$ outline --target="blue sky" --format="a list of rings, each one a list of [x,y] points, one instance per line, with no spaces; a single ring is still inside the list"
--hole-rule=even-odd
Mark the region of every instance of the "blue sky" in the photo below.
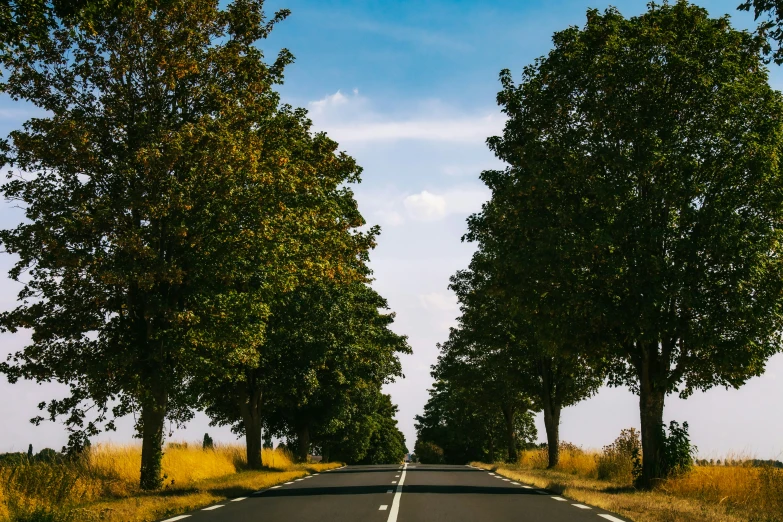
[[[426,402],[430,368],[437,356],[436,343],[444,341],[457,313],[456,302],[447,289],[449,275],[466,266],[474,248],[460,242],[467,215],[478,210],[488,194],[477,178],[481,170],[498,165],[483,141],[502,130],[503,120],[495,103],[499,70],[509,67],[518,78],[523,66],[549,51],[552,33],[572,25],[582,25],[587,7],[606,8],[610,3],[573,0],[499,1],[357,1],[268,0],[268,12],[284,7],[293,10],[290,18],[278,26],[263,47],[270,61],[282,46],[296,55],[281,90],[285,102],[309,108],[316,128],[327,132],[364,167],[363,183],[354,189],[367,221],[382,226],[381,242],[371,258],[378,288],[398,314],[395,330],[408,335],[415,354],[402,358],[406,379],[387,388],[400,408],[399,421],[411,449],[415,440],[413,418]],[[692,437],[704,457],[721,456],[731,452],[779,458],[783,451],[783,417],[771,415],[783,397],[783,355],[771,360],[768,372],[739,391],[714,390],[696,395],[687,401],[669,398],[665,418],[690,421]],[[623,428],[639,425],[637,399],[624,389],[604,389],[595,397],[563,412],[562,438],[591,448],[609,444]],[[60,447],[66,437],[59,426],[33,427],[27,423],[39,401],[57,392],[56,387],[23,384],[12,387],[0,379],[0,418],[5,419],[0,451],[26,449],[27,443]],[[714,15],[731,13],[735,27],[752,27],[752,16],[735,11],[740,1],[709,0],[700,2]],[[174,438],[196,440],[207,430],[218,440],[234,440],[230,432],[207,427],[207,420],[199,416],[184,430],[175,430]],[[0,97],[0,136],[21,124],[28,110]],[[23,346],[25,334],[0,335],[0,356]],[[646,10],[646,0],[613,2],[626,17]],[[0,307],[12,306],[14,286],[0,275]],[[117,441],[130,440],[130,422],[122,422],[120,431],[105,437]],[[10,226],[19,216],[6,205],[0,215],[0,226]],[[783,70],[772,66],[771,83],[783,88]],[[5,274],[11,259],[0,257],[0,274]]]

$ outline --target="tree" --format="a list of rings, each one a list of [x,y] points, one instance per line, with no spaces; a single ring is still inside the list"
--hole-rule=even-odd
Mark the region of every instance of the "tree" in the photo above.
[[[283,10],[267,21],[261,0],[237,0],[222,9],[213,1],[175,0],[123,3],[121,9],[92,9],[87,16],[58,17],[56,10],[47,13],[46,36],[24,30],[2,50],[3,92],[47,110],[47,116],[32,119],[0,145],[0,163],[17,168],[17,175],[1,187],[4,197],[24,205],[28,222],[0,233],[3,248],[20,259],[9,275],[23,284],[17,308],[0,316],[4,330],[33,329],[33,342],[0,367],[12,383],[20,378],[68,383],[71,395],[46,405],[50,418],[66,415],[74,447],[102,429],[113,429],[113,417],[139,411],[137,427],[142,439],[141,487],[160,488],[164,421],[188,420],[195,399],[186,383],[256,364],[271,298],[303,280],[338,277],[348,259],[363,255],[376,234],[345,233],[363,223],[346,183],[358,180],[359,167],[323,134],[311,134],[305,111],[281,105],[273,87],[282,82],[284,68],[293,58],[285,48],[269,66],[256,46],[288,12]]]
[[[484,205],[482,213],[470,217],[467,239],[478,240],[480,247],[473,257],[469,269],[460,271],[451,278],[450,288],[455,291],[461,305],[460,328],[452,330],[449,341],[443,345],[444,361],[455,357],[479,371],[473,378],[479,381],[489,403],[498,404],[505,417],[509,460],[516,461],[513,427],[515,414],[531,410],[543,410],[548,446],[549,468],[559,463],[559,428],[561,411],[593,394],[604,381],[605,367],[600,360],[589,361],[574,348],[579,342],[591,342],[577,334],[573,327],[574,313],[567,299],[559,299],[559,306],[546,309],[536,302],[537,294],[531,295],[530,277],[533,271],[523,276],[517,275],[513,264],[529,261],[519,259],[519,253],[534,250],[538,245],[517,231],[506,231],[502,220],[497,217],[504,205],[503,193],[494,186],[492,199]],[[542,334],[556,324],[556,336]],[[537,283],[544,279],[540,274],[536,276]]]
[[[382,312],[389,307],[385,300],[363,281],[348,282],[333,281],[301,286],[278,296],[271,309],[265,342],[257,347],[260,360],[259,365],[239,369],[235,378],[205,384],[202,402],[215,423],[227,425],[246,436],[249,465],[260,467],[261,427],[264,422],[269,430],[294,442],[301,460],[306,460],[313,444],[329,446],[329,432],[337,431],[345,416],[363,412],[360,417],[369,415],[376,410],[378,395],[381,385],[402,374],[397,353],[410,353],[406,338],[389,330],[395,314]],[[252,410],[244,397],[253,397]],[[368,444],[371,430],[366,432]]]
[[[540,304],[568,302],[576,327],[595,339],[579,348],[589,355],[602,355],[612,361],[611,383],[626,384],[639,395],[643,450],[642,485],[650,487],[662,474],[663,411],[666,394],[679,391],[682,396],[717,385],[739,387],[750,377],[762,374],[767,357],[780,350],[782,270],[780,256],[782,198],[779,159],[781,143],[781,95],[770,88],[760,54],[765,44],[760,37],[732,29],[727,18],[711,19],[705,10],[681,1],[673,5],[651,5],[645,15],[625,20],[616,9],[588,11],[585,28],[571,28],[555,34],[553,51],[526,68],[518,86],[506,70],[500,75],[503,88],[497,98],[509,118],[503,136],[489,139],[490,147],[511,167],[482,175],[505,202],[499,215],[506,231],[522,230],[540,240],[531,251],[530,264],[518,264],[518,272],[532,273],[529,300],[537,293]]]
[[[774,49],[770,43],[763,47],[765,54],[770,55],[776,64],[780,65],[783,61],[783,49],[780,44],[783,42],[783,10],[779,1],[773,0],[747,0],[738,6],[738,10],[749,11],[753,11],[756,22],[763,17],[766,17],[759,25],[758,32],[762,37],[767,38],[778,46]]]

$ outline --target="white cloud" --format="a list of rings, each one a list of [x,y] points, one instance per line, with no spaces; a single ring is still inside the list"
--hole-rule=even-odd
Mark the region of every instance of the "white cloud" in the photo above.
[[[431,293],[419,295],[419,299],[422,307],[428,310],[452,311],[458,309],[458,304],[456,296],[452,293],[447,293],[433,292]]]
[[[447,206],[446,199],[442,196],[433,194],[425,190],[418,194],[414,194],[406,197],[403,201],[403,205],[412,219],[420,221],[432,221],[440,219],[446,216],[447,210]]]
[[[397,121],[362,122],[345,125],[327,125],[323,128],[333,137],[340,142],[372,142],[406,140],[414,140],[482,144],[487,137],[500,134],[503,128],[504,120],[500,115],[490,114],[480,116],[456,118],[430,119],[416,119]]]
[[[406,196],[402,204],[411,220],[418,221],[435,221],[454,214],[466,216],[481,210],[481,206],[489,197],[489,191],[482,187],[467,187],[450,189],[440,194],[432,193],[426,190],[419,193]]]
[[[339,90],[318,100],[309,102],[310,115],[317,129],[326,132],[338,142],[363,143],[391,142],[404,140],[446,142],[483,146],[486,137],[501,134],[506,118],[496,111],[466,115],[444,106],[437,100],[431,100],[418,107],[418,114],[403,116],[399,115],[379,114],[373,110],[368,99],[359,95],[358,89],[354,89],[352,95],[347,96]]]

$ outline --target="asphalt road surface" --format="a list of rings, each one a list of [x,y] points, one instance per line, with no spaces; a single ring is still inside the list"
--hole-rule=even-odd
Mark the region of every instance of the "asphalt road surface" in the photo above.
[[[189,522],[398,522],[460,522],[477,521],[500,522],[508,521],[521,522],[625,522],[623,518],[599,508],[584,505],[545,491],[498,476],[491,472],[466,466],[429,465],[413,464],[402,466],[351,466],[312,475],[241,498],[228,500],[220,504],[165,520],[171,522],[182,520]]]

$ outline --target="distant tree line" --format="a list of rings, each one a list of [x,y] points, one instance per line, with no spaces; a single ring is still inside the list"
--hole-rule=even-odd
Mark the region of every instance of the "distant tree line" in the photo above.
[[[9,381],[59,382],[70,387],[69,395],[41,404],[44,414],[33,421],[62,418],[70,432],[70,450],[78,452],[100,431],[114,429],[114,419],[133,413],[142,443],[141,488],[160,488],[165,423],[183,424],[199,408],[246,439],[248,466],[260,468],[263,436],[285,436],[304,460],[311,451],[352,462],[400,462],[408,450],[394,419],[396,408],[380,387],[401,375],[398,353],[411,353],[406,339],[390,330],[393,319],[385,300],[372,289],[368,258],[380,232],[377,226],[366,228],[349,185],[360,182],[361,167],[323,133],[313,133],[306,111],[282,104],[276,90],[293,55],[285,48],[268,64],[258,45],[289,12],[284,9],[267,19],[262,0],[236,0],[223,7],[216,1],[175,0],[47,1],[11,0],[0,5],[0,93],[42,110],[0,143],[0,164],[11,170],[0,192],[24,210],[25,221],[0,233],[2,248],[17,258],[9,276],[21,284],[17,307],[0,314],[0,331],[32,330],[32,341],[0,366]]]
[[[627,386],[639,396],[642,450],[641,486],[649,487],[666,475],[670,438],[688,459],[687,425],[668,437],[663,424],[664,399],[674,392],[683,397],[716,386],[738,388],[750,378],[763,374],[767,358],[780,351],[783,302],[783,170],[783,96],[769,86],[766,55],[781,60],[773,44],[781,38],[778,2],[754,2],[757,18],[772,9],[769,20],[757,34],[732,29],[728,16],[712,19],[705,9],[682,1],[649,5],[646,14],[626,19],[616,9],[588,10],[586,25],[555,33],[551,52],[524,68],[519,83],[504,69],[497,101],[508,118],[502,135],[488,138],[488,146],[507,168],[482,172],[481,179],[491,191],[491,199],[469,220],[465,240],[478,246],[468,268],[457,272],[450,281],[462,307],[458,325],[452,329],[433,372],[436,383],[418,425],[417,453],[441,454],[445,461],[461,461],[482,456],[513,459],[530,431],[516,429],[515,416],[543,410],[550,466],[557,466],[561,410],[594,394],[602,383]],[[497,452],[503,439],[507,450]]]

